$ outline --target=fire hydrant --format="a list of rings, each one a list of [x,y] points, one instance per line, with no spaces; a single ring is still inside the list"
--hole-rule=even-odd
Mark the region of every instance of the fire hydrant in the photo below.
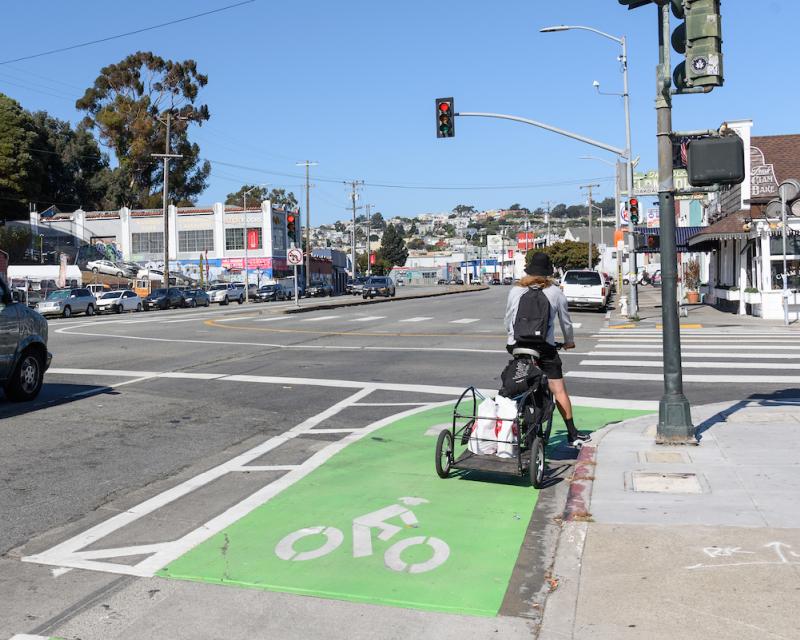
[[[626,317],[628,317],[628,306],[627,297],[623,295],[620,299],[620,312],[621,316]]]

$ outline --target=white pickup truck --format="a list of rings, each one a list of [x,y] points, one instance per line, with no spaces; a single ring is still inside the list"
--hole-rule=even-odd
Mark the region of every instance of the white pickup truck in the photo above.
[[[605,311],[608,298],[608,291],[601,274],[591,270],[571,270],[566,272],[563,278],[561,287],[567,299],[569,308],[592,308],[601,311]]]

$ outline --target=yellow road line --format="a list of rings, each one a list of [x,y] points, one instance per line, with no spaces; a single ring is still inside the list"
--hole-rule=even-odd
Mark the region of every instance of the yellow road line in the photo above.
[[[612,329],[619,329],[634,328],[638,325],[634,324],[623,324],[619,325],[610,325],[609,328]]]
[[[703,324],[681,324],[680,327],[682,329],[699,329],[703,328]],[[655,328],[659,329],[663,328],[663,324],[657,324]]]

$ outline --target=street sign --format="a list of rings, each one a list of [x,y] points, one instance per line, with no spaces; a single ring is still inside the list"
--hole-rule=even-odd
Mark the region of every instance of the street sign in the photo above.
[[[297,248],[290,248],[287,252],[287,264],[295,266],[303,264],[303,254],[301,249]]]

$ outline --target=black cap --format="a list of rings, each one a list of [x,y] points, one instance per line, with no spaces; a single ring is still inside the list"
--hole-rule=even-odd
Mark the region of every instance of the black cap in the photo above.
[[[543,276],[548,277],[553,275],[553,267],[551,259],[546,253],[538,252],[533,254],[530,261],[525,268],[525,273],[532,276]]]

